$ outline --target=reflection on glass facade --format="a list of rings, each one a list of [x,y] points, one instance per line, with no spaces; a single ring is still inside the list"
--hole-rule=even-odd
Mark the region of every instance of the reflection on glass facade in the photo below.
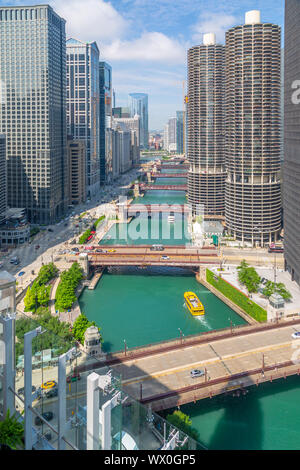
[[[112,125],[112,69],[110,65],[105,62],[100,62],[99,67],[100,100],[100,174],[101,184],[111,180],[112,176],[112,145],[111,141],[112,137],[112,133],[108,131]]]
[[[147,149],[148,147],[149,138],[148,117],[148,95],[143,93],[133,93],[129,95],[129,104],[131,117],[134,117],[135,115],[139,115],[141,119],[140,124],[141,133],[140,136],[140,142],[141,148]]]
[[[96,42],[88,43],[84,43],[75,39],[69,39],[67,42],[67,120],[68,134],[72,136],[75,140],[84,140],[86,145],[86,180],[87,194],[89,197],[96,194],[99,190],[100,182],[100,147],[99,104],[99,51]]]
[[[0,122],[0,132],[6,135],[7,143],[8,206],[26,208],[30,221],[37,223],[51,223],[64,214],[67,205],[66,136],[65,102],[66,70],[65,21],[56,14],[49,5],[29,7],[0,7],[0,37],[1,42],[0,59],[1,63],[0,74],[0,97],[1,101]]]

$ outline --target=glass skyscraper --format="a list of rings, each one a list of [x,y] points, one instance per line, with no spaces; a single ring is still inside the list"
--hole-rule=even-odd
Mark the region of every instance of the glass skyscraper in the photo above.
[[[112,69],[110,65],[105,62],[100,62],[99,67],[100,102],[100,177],[101,183],[104,183],[112,178],[112,146],[111,141],[112,137],[112,133],[107,130],[112,128]]]
[[[13,207],[26,208],[30,222],[49,224],[54,222],[63,215],[66,208],[68,194],[67,185],[66,130],[65,103],[66,83],[66,52],[65,21],[56,14],[49,5],[25,7],[0,7],[0,39],[1,43],[0,92],[1,107],[0,116],[0,132],[6,135],[8,194],[8,206]]]
[[[75,140],[84,140],[86,147],[86,180],[87,196],[90,197],[94,195],[99,191],[100,183],[100,130],[99,83],[99,50],[96,42],[86,43],[72,38],[67,41],[67,114],[68,134],[72,136]]]
[[[140,136],[140,142],[141,148],[147,149],[148,147],[149,138],[148,117],[148,95],[144,93],[133,93],[129,95],[129,102],[130,114],[132,118],[136,115],[139,115],[141,119],[140,124],[141,133]]]
[[[177,154],[183,154],[184,152],[184,148],[183,150],[184,144],[184,121],[185,117],[184,115],[184,111],[178,111],[176,112],[177,124],[177,134],[176,138],[177,146]]]

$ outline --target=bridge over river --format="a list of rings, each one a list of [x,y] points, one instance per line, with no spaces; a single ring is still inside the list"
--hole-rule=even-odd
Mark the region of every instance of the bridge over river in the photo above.
[[[121,374],[123,386],[126,391],[143,403],[152,405],[152,409],[157,411],[225,393],[243,393],[246,388],[253,385],[258,387],[260,383],[296,374],[300,375],[300,344],[292,338],[292,334],[300,329],[300,319],[296,318],[288,321],[284,320],[277,323],[245,326],[183,338],[160,344],[111,355],[106,362],[116,374]],[[199,378],[191,378],[190,373],[191,369],[200,369],[205,372],[204,376]]]

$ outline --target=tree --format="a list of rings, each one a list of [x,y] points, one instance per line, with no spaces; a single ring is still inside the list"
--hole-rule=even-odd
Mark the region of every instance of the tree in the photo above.
[[[189,416],[178,410],[177,410],[172,414],[167,416],[166,418],[168,422],[191,437],[196,440],[199,440],[199,435],[198,431],[194,428],[192,426],[192,421]]]
[[[4,444],[9,446],[13,449],[16,449],[18,445],[22,445],[22,438],[24,434],[24,429],[22,423],[19,422],[15,414],[11,415],[8,409],[5,419],[2,421],[0,421],[0,444]]]
[[[75,339],[79,341],[82,345],[84,344],[85,334],[86,330],[91,326],[96,326],[96,322],[90,322],[84,314],[80,314],[74,322],[72,332]]]
[[[241,284],[245,285],[249,293],[254,293],[258,291],[258,289],[260,282],[260,277],[254,268],[249,266],[245,260],[241,261],[241,265],[237,267],[238,273],[238,279]]]
[[[35,312],[37,307],[37,293],[35,285],[33,284],[31,288],[29,287],[28,287],[24,300],[25,309],[23,310],[26,312]]]
[[[50,300],[50,294],[51,286],[49,286],[41,285],[37,290],[37,299],[39,304],[43,306],[47,306]]]
[[[274,282],[270,281],[268,281],[265,286],[265,287],[262,294],[268,298],[274,293],[279,293],[277,294],[281,295],[284,300],[289,301],[292,297],[291,293],[287,290],[284,284],[282,283],[275,284]]]

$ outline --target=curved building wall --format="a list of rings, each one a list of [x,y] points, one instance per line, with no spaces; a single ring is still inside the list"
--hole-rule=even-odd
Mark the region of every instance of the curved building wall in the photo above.
[[[188,160],[190,164],[190,169],[188,175],[188,200],[195,214],[197,205],[204,205],[204,213],[212,215],[224,215],[225,180],[224,130],[225,76],[224,64],[225,60],[225,49],[223,45],[210,44],[192,47],[188,52]]]
[[[226,33],[226,165],[227,171],[225,213],[227,230],[239,240],[262,243],[276,240],[281,227],[280,145],[281,119],[280,112],[281,90],[280,80],[281,72],[281,30],[279,26],[267,23],[254,23],[233,28]]]

